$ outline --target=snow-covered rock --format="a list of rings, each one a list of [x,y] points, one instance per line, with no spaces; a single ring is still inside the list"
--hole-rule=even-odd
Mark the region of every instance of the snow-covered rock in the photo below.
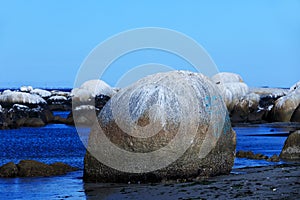
[[[38,89],[34,89],[30,91],[31,94],[35,94],[41,96],[42,98],[46,98],[51,96],[51,92],[47,91],[48,90]]]
[[[18,92],[15,91],[11,92],[5,92],[1,95],[0,96],[0,101],[1,103],[18,104],[16,103],[23,104],[46,104],[46,101],[38,95],[21,92]]]
[[[22,86],[21,88],[20,86],[20,91],[23,92],[29,92],[33,90],[33,87],[31,86]]]
[[[87,102],[91,101],[92,98],[94,98],[99,95],[105,95],[110,97],[114,95],[117,92],[102,80],[90,80],[88,81],[87,81],[80,86],[80,88],[74,88],[71,92],[72,100],[74,101]]]
[[[92,97],[94,97],[101,94],[112,97],[111,96],[116,93],[115,92],[108,84],[101,80],[90,80],[83,83],[80,88],[89,91],[91,93]]]
[[[238,82],[243,82],[243,81],[242,77],[238,74],[227,72],[221,72],[217,74],[216,74],[211,78],[214,83],[219,84],[229,83]]]

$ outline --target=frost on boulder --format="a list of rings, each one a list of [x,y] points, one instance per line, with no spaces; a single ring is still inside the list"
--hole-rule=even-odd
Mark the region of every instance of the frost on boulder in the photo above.
[[[14,92],[8,91],[4,92],[0,96],[0,103],[5,104],[46,104],[46,102],[44,99],[37,95],[22,92],[18,92],[12,91]]]
[[[111,98],[98,115],[99,129],[96,122],[92,130],[87,147],[88,151],[85,158],[84,180],[92,181],[117,182],[154,181],[159,181],[163,179],[194,178],[198,176],[211,176],[229,173],[233,165],[235,146],[235,134],[232,129],[225,105],[215,84],[201,74],[183,71],[164,72],[148,76],[121,90]],[[116,156],[111,155],[112,150],[107,150],[102,135],[109,138],[114,147],[124,149],[127,153]]]

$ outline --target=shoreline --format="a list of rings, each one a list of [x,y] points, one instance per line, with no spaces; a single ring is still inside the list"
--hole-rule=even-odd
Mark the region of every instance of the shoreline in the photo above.
[[[300,183],[299,179],[300,171],[300,163],[287,163],[276,165],[268,166],[250,167],[235,169],[228,175],[222,175],[206,179],[182,183],[171,182],[167,183],[143,184],[127,184],[105,183],[84,183],[82,177],[83,170],[72,172],[62,176],[46,177],[24,178],[0,178],[0,183],[9,183],[4,185],[3,192],[0,196],[6,199],[14,199],[14,197],[19,197],[26,198],[21,191],[26,188],[28,190],[26,194],[30,196],[35,193],[37,188],[43,191],[46,189],[40,185],[40,181],[47,183],[48,187],[57,188],[61,189],[42,193],[34,197],[43,198],[54,198],[66,199],[70,197],[74,198],[89,199],[141,199],[145,200],[150,199],[223,199],[296,199],[300,198]],[[16,181],[17,179],[19,184],[19,191],[14,191],[4,190],[9,188],[11,183]],[[30,179],[38,188],[32,187]],[[67,183],[68,187],[64,187]]]
[[[236,169],[228,175],[224,175],[213,177],[200,181],[195,181],[183,183],[171,183],[149,184],[122,184],[84,183],[85,193],[88,198],[95,199],[99,198],[104,199],[122,199],[126,198],[135,199],[200,199],[222,199],[226,198],[231,199],[251,199],[255,198],[262,199],[296,199],[300,197],[300,183],[299,179],[300,171],[300,163],[295,163],[291,164],[282,164],[270,166],[250,167]]]

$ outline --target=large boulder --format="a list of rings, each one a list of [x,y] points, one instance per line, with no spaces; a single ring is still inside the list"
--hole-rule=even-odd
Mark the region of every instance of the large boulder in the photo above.
[[[296,109],[300,104],[300,87],[293,86],[295,87],[292,87],[286,96],[280,97],[280,98],[276,100],[274,108],[273,107],[272,113],[274,121],[287,122],[291,121],[292,116]]]
[[[280,158],[282,159],[289,160],[300,160],[300,130],[299,130],[290,134],[286,140],[284,144],[284,146],[280,154]]]
[[[121,90],[111,98],[98,115],[98,123],[95,123],[90,134],[84,164],[84,181],[112,182],[142,182],[183,179],[212,176],[220,174],[228,174],[233,166],[236,142],[235,133],[232,129],[226,107],[215,84],[201,74],[182,71],[175,71],[151,75],[140,80],[128,87]]]

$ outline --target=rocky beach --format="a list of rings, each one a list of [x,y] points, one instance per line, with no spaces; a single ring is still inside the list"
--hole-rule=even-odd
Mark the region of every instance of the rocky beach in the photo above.
[[[192,199],[241,198],[295,199],[299,196],[299,182],[300,172],[299,168],[300,150],[300,116],[300,82],[296,83],[289,88],[250,88],[238,74],[224,72],[217,74],[210,79],[199,74],[188,72],[177,71],[149,76],[126,88],[113,88],[101,80],[91,80],[84,83],[78,88],[63,91],[34,88],[30,86],[23,86],[15,90],[4,89],[0,93],[0,130],[23,130],[24,127],[37,129],[59,124],[77,128],[82,127],[92,131],[87,134],[87,140],[83,141],[80,133],[81,141],[88,150],[85,154],[84,163],[78,168],[83,171],[81,180],[85,181],[84,188],[84,194],[87,199],[117,199],[121,198],[140,199],[149,199],[154,197],[158,199]],[[191,141],[189,148],[185,149],[185,153],[165,168],[151,172],[136,173],[136,171],[123,172],[108,166],[112,163],[102,164],[96,156],[102,153],[97,147],[102,145],[99,139],[99,131],[94,123],[98,121],[105,134],[114,144],[130,152],[150,152],[162,148],[175,136],[181,126],[178,121],[189,122],[187,127],[191,130],[196,130],[195,140]],[[261,125],[271,127],[267,135],[272,136],[273,131],[277,137],[281,134],[276,132],[276,128],[282,128],[286,130],[282,137],[287,137],[278,154],[270,155],[265,155],[259,152],[253,152],[245,145],[236,151],[236,138],[235,127],[257,127]],[[0,177],[33,177],[56,176],[78,169],[73,166],[62,163],[46,164],[31,160],[26,160],[16,164],[11,162],[3,163],[0,169]],[[120,129],[118,125],[127,123],[126,118],[127,114],[126,105],[130,105],[133,120],[141,127],[146,127],[151,122],[164,129],[154,137],[139,139],[125,134],[124,129]],[[267,163],[262,167],[253,167],[233,168],[235,158],[250,160],[261,160]],[[146,162],[132,167],[143,171],[150,164]],[[160,153],[158,159],[163,160],[170,157],[167,151]],[[23,169],[24,163],[29,163],[29,172],[24,176]],[[142,132],[149,135],[157,129],[153,128]],[[215,134],[216,130],[222,133],[212,138],[206,136]],[[188,135],[184,135],[181,139],[183,144]],[[64,116],[56,115],[57,112],[64,112]],[[151,110],[153,105],[158,106],[155,110]],[[128,93],[131,102],[127,103]],[[178,113],[186,113],[180,117]],[[214,124],[222,124],[218,128]],[[205,146],[205,142],[213,147]],[[188,106],[182,106],[186,101]],[[177,79],[176,85],[172,80]],[[117,112],[112,109],[118,107]]]

